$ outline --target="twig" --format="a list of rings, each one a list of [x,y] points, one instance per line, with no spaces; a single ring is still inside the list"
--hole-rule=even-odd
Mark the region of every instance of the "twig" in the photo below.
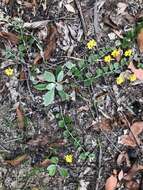
[[[97,0],[95,0],[94,7],[94,29],[97,41],[99,41],[99,39],[100,35],[99,37],[100,29],[98,19],[97,6]]]
[[[79,0],[75,0],[75,3],[77,7],[80,17],[83,29],[85,37],[86,38],[87,31],[87,27],[85,21],[82,11],[81,6]]]
[[[100,144],[99,145],[99,161],[98,159],[99,168],[98,177],[96,181],[97,181],[96,184],[95,190],[98,190],[99,188],[100,179],[101,175],[102,167],[101,168],[102,163],[101,165],[102,159],[102,150]]]

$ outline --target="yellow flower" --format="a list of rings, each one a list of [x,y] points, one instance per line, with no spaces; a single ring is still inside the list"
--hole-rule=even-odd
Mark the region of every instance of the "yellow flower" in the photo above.
[[[104,61],[107,63],[111,63],[110,62],[112,59],[110,55],[108,55],[104,57]]]
[[[135,74],[130,74],[129,79],[131,82],[135,81],[137,78]]]
[[[126,50],[124,54],[126,58],[127,57],[130,57],[132,55],[133,51],[131,49],[127,49],[129,50]]]
[[[90,40],[87,44],[88,49],[92,49],[96,46],[96,42],[93,38],[92,40]]]
[[[114,51],[112,51],[111,55],[115,58],[117,58],[120,54],[120,49],[117,50],[116,48]]]
[[[6,69],[5,69],[4,73],[8,76],[12,76],[14,72],[14,70],[9,67]]]
[[[118,85],[122,84],[125,80],[123,76],[119,76],[118,78],[117,76],[116,82]]]
[[[68,163],[72,163],[73,161],[73,155],[71,154],[67,154],[65,157],[65,161]]]

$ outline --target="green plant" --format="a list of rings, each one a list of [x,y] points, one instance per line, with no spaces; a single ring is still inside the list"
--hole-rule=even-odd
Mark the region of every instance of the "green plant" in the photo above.
[[[61,70],[57,73],[57,76],[56,76],[51,72],[47,71],[46,70],[42,76],[43,77],[43,81],[45,81],[45,83],[40,83],[34,86],[35,88],[36,89],[42,91],[46,91],[44,90],[48,91],[43,95],[43,103],[46,107],[47,106],[53,103],[55,98],[55,95],[56,91],[57,91],[62,100],[62,101],[67,100],[68,100],[68,95],[64,90],[63,84],[64,80],[63,82],[64,76],[64,72],[65,71]]]
[[[53,175],[54,177],[57,171],[58,171],[61,176],[63,177],[67,177],[68,175],[68,170],[67,169],[62,167],[58,165],[59,159],[58,157],[53,157],[50,159],[51,163],[47,168],[47,169],[49,176],[53,177]]]

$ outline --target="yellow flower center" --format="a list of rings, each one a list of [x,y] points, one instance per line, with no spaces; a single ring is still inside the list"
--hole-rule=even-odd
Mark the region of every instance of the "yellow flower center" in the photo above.
[[[117,50],[116,48],[114,51],[112,51],[111,55],[115,58],[117,58],[120,54],[120,49]]]
[[[122,84],[125,80],[123,76],[119,76],[118,78],[117,76],[116,82],[118,85]]]
[[[126,58],[127,57],[130,57],[132,54],[133,53],[131,49],[127,49],[129,50],[126,50],[124,54]]]
[[[112,59],[110,55],[108,55],[104,57],[104,61],[107,63],[111,63],[110,62]]]
[[[96,46],[96,42],[93,38],[92,40],[90,40],[87,44],[88,49],[92,49]]]
[[[73,161],[73,155],[71,154],[69,154],[65,156],[65,161],[68,163],[72,163]]]
[[[7,69],[5,69],[4,73],[8,76],[12,76],[14,72],[13,69],[12,70],[9,66]]]
[[[132,83],[133,81],[137,80],[137,78],[135,74],[130,74],[129,79]]]

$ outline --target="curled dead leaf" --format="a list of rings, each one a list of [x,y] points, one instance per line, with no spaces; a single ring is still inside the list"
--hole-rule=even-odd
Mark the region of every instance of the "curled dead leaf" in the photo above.
[[[137,39],[138,46],[141,53],[143,53],[143,27],[138,34]]]
[[[11,42],[12,44],[17,45],[19,41],[19,40],[18,36],[10,32],[0,32],[0,38],[2,38]]]
[[[131,181],[132,179],[138,172],[143,171],[143,165],[140,165],[136,163],[134,164],[133,164],[132,168],[129,170],[127,174],[124,178],[126,181]]]
[[[25,154],[23,155],[18,157],[13,160],[6,160],[4,161],[12,166],[18,166],[18,165],[22,163],[20,162],[22,162],[28,158],[27,154]]]
[[[108,178],[107,179],[105,185],[105,190],[115,190],[117,188],[117,184],[118,180],[117,179],[117,175],[113,174]]]
[[[40,55],[42,54],[38,53],[34,60],[34,64],[38,64],[41,63],[42,59],[43,58],[45,59],[43,60],[49,60],[53,53],[56,47],[57,35],[57,28],[55,26],[51,26],[49,29],[49,34],[47,38],[47,46],[43,53],[43,57]]]
[[[125,163],[127,167],[130,167],[131,165],[128,154],[126,154],[128,153],[124,151],[120,153],[117,159],[117,165],[120,166],[121,166]]]
[[[125,184],[126,188],[129,190],[139,190],[140,189],[140,185],[135,181],[127,181]]]
[[[123,179],[124,175],[124,174],[123,170],[121,170],[118,175],[118,180],[121,181]]]
[[[103,130],[107,132],[111,132],[112,129],[111,124],[111,120],[106,118],[102,118],[100,122],[99,123],[99,127],[102,131]]]
[[[135,122],[130,128],[131,132],[130,130],[129,135],[124,135],[120,137],[120,141],[119,143],[129,146],[134,147],[138,146],[136,145],[141,143],[141,142],[138,136],[140,135],[143,130],[143,122]]]
[[[25,125],[24,118],[24,114],[21,110],[19,106],[17,107],[16,108],[17,122],[19,129],[23,129]]]
[[[48,159],[46,159],[44,160],[37,165],[40,167],[46,167],[52,162]]]

